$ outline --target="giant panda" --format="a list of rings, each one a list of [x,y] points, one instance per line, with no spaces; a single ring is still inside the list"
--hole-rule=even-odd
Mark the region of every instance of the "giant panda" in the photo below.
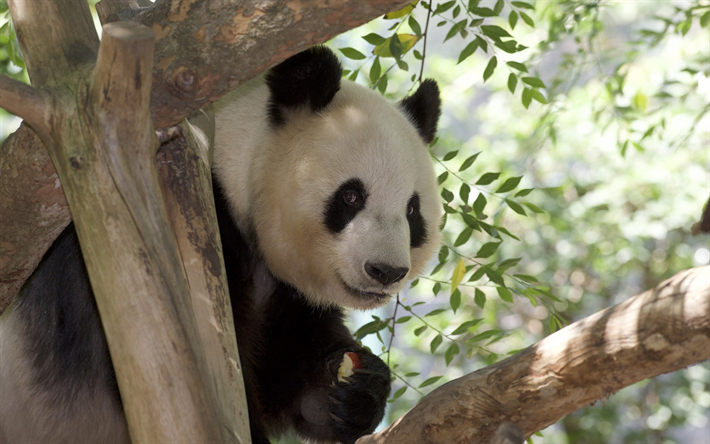
[[[311,443],[351,442],[372,431],[382,419],[390,387],[390,371],[383,361],[358,343],[343,324],[343,308],[371,309],[382,305],[423,269],[439,247],[441,209],[433,167],[426,145],[434,139],[440,112],[439,89],[434,81],[424,80],[415,93],[394,105],[372,90],[341,79],[342,68],[335,54],[325,47],[316,47],[296,55],[228,95],[217,104],[213,181],[216,207],[246,389],[253,444],[267,444],[270,437],[292,430]],[[70,225],[56,240],[9,309],[0,317],[0,443],[125,443],[130,441],[111,361],[74,228]],[[358,361],[351,376],[339,379],[337,375],[345,358]]]

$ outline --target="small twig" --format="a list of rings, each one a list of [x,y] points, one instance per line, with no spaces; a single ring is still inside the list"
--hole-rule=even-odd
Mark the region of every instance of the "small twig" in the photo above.
[[[25,120],[34,130],[42,135],[48,135],[51,128],[50,124],[52,107],[52,97],[50,93],[44,90],[38,89],[5,75],[0,75],[0,107],[13,114]]]
[[[421,65],[419,79],[420,84],[423,78],[423,73],[425,61],[426,53],[426,44],[428,37],[428,27],[431,14],[432,13],[431,8],[431,4],[429,4],[426,23],[425,28],[423,35],[423,45]]]
[[[391,335],[387,349],[387,365],[389,368],[390,364],[391,348],[395,334],[396,318],[398,308],[400,304],[399,293],[397,295],[395,307],[394,312],[392,318],[392,330]]]

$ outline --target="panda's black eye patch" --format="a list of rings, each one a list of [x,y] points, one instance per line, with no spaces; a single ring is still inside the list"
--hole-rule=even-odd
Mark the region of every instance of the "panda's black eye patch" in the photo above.
[[[340,233],[347,225],[364,207],[367,196],[364,185],[360,179],[354,178],[348,180],[340,185],[331,195],[325,207],[324,222],[328,229],[334,233]]]
[[[410,199],[407,206],[407,218],[410,229],[410,248],[417,248],[422,246],[426,239],[427,235],[426,224],[420,212],[420,199],[418,193],[415,192]]]

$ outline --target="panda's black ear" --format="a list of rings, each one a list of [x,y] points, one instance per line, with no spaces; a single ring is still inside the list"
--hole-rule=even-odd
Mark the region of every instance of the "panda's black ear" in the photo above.
[[[410,119],[418,131],[421,137],[426,144],[431,143],[436,135],[438,122],[441,112],[441,102],[439,89],[436,81],[429,79],[425,79],[414,94],[404,99],[400,102],[400,106],[403,111]]]
[[[336,55],[328,48],[324,46],[316,46],[291,57],[270,70],[265,79],[271,95],[268,110],[270,122],[277,127],[283,125],[286,121],[288,110],[307,106],[313,113],[323,110],[331,101],[340,88],[340,82],[342,74],[342,67]]]

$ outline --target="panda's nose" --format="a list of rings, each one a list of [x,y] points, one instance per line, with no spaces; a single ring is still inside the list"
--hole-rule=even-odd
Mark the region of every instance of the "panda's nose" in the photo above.
[[[384,285],[387,285],[398,282],[404,278],[408,272],[408,268],[404,267],[393,267],[386,264],[376,263],[378,264],[366,263],[365,265],[365,269],[368,275]]]

